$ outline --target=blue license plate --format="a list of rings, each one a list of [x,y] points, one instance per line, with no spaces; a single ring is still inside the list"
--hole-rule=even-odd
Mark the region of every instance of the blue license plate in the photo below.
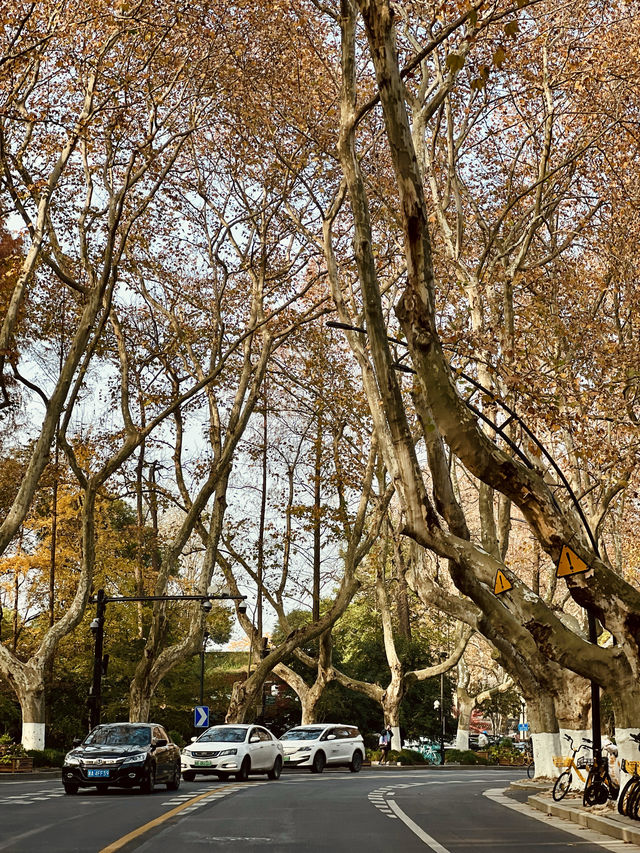
[[[87,774],[89,778],[104,777],[109,777],[110,773],[109,769],[88,769]]]

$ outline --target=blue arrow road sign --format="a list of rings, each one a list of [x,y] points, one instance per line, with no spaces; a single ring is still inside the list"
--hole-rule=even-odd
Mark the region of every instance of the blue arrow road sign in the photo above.
[[[519,723],[518,726],[518,730],[521,731],[528,731],[529,729],[529,724],[527,723]]]
[[[194,710],[194,727],[203,727],[205,728],[209,726],[209,706],[196,706]]]

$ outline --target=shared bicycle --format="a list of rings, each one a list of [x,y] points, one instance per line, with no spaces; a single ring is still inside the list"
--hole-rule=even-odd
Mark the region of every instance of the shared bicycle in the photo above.
[[[640,761],[630,761],[622,758],[621,765],[621,770],[632,775],[627,782],[620,795],[617,806],[620,814],[625,815],[631,818],[638,820],[640,811]],[[640,734],[631,734],[631,739],[637,743],[640,749]]]
[[[431,764],[438,765],[441,763],[441,755],[439,746],[429,741],[423,741],[420,745],[418,750],[426,761]]]
[[[563,736],[569,743],[572,754],[570,757],[554,757],[554,765],[564,768],[555,781],[552,792],[552,796],[555,801],[560,801],[566,796],[572,784],[574,771],[581,782],[586,783],[588,776],[588,771],[583,777],[583,771],[586,771],[590,763],[586,756],[581,756],[576,761],[576,758],[582,750],[592,750],[586,739],[578,747],[574,746],[573,738],[567,734]]]
[[[584,806],[602,805],[610,798],[617,801],[620,790],[619,783],[610,775],[608,755],[602,753],[612,753],[617,754],[617,748],[611,744],[603,749],[594,749],[592,762],[585,785],[583,796],[583,802]],[[589,749],[593,749],[590,740],[584,739]]]

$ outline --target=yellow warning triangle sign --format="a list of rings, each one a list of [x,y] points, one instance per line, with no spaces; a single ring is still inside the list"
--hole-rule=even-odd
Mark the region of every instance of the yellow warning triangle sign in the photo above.
[[[513,588],[512,584],[506,576],[501,570],[498,570],[496,576],[494,584],[494,593],[498,595],[507,591]]]
[[[559,578],[586,572],[592,568],[586,564],[578,555],[565,545],[562,550],[560,558],[557,567],[556,576]]]

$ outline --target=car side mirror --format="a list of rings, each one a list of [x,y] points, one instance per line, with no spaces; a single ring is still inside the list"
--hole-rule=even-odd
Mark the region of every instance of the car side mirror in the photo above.
[[[260,737],[257,735],[251,736],[249,743],[255,743],[260,741]]]
[[[331,740],[336,739],[336,735],[332,734],[330,734],[327,736],[327,740]]]
[[[197,736],[193,736],[190,738],[191,742],[195,742],[197,740]]]
[[[77,737],[75,737],[72,742],[72,746],[75,747],[79,746],[82,742],[82,739]]]
[[[163,738],[158,738],[160,739],[155,740],[152,745],[154,748],[158,748],[166,746],[168,742],[167,740]]]

